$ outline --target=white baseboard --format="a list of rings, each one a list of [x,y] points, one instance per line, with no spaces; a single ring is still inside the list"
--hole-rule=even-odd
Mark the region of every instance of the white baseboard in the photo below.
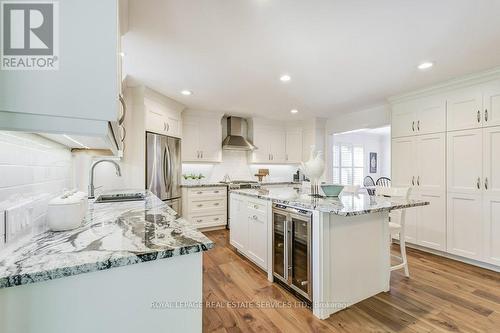
[[[445,252],[425,247],[407,242],[406,245],[407,247],[419,250],[440,256],[450,259],[458,261],[475,266],[483,268],[497,272],[500,272],[500,266],[498,266],[482,262],[476,260],[470,259],[455,255]],[[394,242],[399,243],[399,241],[394,238]]]

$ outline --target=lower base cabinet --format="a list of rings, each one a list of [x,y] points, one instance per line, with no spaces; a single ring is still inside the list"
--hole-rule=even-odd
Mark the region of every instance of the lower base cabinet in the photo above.
[[[183,187],[182,197],[183,217],[188,220],[200,229],[222,227],[227,224],[227,187],[197,187],[189,188]]]
[[[271,217],[270,211],[271,209],[271,202],[269,201],[236,194],[230,194],[230,244],[234,246],[237,250],[263,269],[267,271],[268,262],[267,258],[268,248],[268,229]]]

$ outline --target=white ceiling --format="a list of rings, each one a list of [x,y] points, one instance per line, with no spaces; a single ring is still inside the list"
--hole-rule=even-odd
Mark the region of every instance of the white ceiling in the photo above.
[[[129,0],[129,32],[124,36],[125,70],[132,78],[131,82],[144,84],[194,109],[221,111],[228,113],[290,119],[314,116],[330,117],[337,112],[350,112],[383,103],[387,97],[466,74],[483,70],[500,65],[500,1],[496,0],[348,0],[209,0]],[[415,67],[426,59],[437,63],[431,71],[420,72]],[[292,79],[287,85],[278,80],[283,73],[291,75]],[[187,97],[180,94],[183,89],[193,90],[194,94]],[[300,111],[298,115],[289,114],[293,107]]]

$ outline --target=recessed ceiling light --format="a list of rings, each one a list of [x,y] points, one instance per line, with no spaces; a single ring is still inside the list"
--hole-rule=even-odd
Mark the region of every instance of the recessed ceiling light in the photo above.
[[[283,75],[280,77],[280,81],[285,82],[287,82],[291,80],[291,77],[288,75]]]
[[[292,109],[290,112],[290,113],[295,114],[299,113],[298,112],[298,110],[296,109]]]
[[[182,95],[189,96],[193,94],[192,91],[188,90],[182,90],[181,93]]]
[[[418,65],[418,69],[423,70],[431,68],[434,65],[433,62],[424,62]]]

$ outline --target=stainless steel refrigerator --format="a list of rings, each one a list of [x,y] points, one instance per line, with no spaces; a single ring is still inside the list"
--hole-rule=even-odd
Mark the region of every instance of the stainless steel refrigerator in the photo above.
[[[178,213],[181,214],[181,190],[180,186],[181,182],[181,140],[177,138],[146,132],[146,188],[148,189],[164,201]]]

